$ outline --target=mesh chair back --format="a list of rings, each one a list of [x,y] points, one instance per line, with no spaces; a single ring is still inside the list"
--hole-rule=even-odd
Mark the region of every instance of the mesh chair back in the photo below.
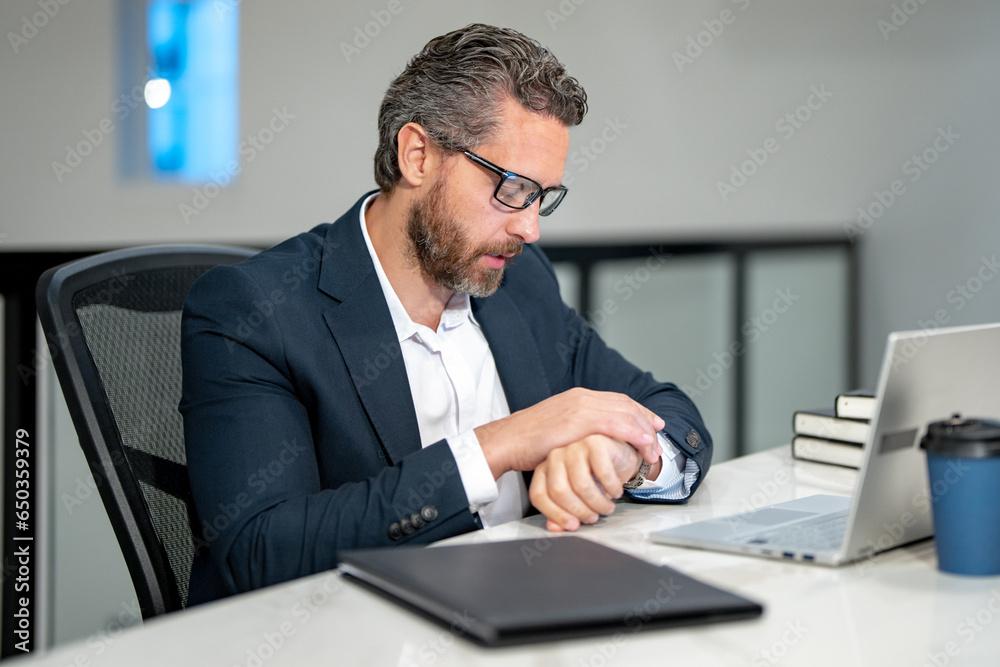
[[[256,252],[248,249],[204,246],[153,246],[104,253],[51,269],[40,278],[36,294],[39,316],[53,356],[53,363],[83,449],[127,563],[144,619],[182,608],[187,604],[189,578],[196,543],[203,544],[188,482],[182,420],[177,408],[181,397],[180,325],[183,303],[193,282],[212,265],[237,263]]]

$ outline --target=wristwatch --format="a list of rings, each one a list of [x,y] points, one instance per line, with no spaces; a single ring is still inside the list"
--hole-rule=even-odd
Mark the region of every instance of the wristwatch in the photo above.
[[[650,463],[645,460],[643,460],[635,476],[628,481],[623,486],[623,488],[631,490],[637,488],[643,484],[652,467]]]

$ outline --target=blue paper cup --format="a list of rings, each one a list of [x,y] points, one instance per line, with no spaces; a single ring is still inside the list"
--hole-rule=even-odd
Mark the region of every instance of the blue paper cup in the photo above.
[[[957,414],[952,419],[930,424],[920,446],[927,451],[928,469],[938,566],[944,572],[966,575],[1000,575],[1000,422],[980,419],[963,419]]]

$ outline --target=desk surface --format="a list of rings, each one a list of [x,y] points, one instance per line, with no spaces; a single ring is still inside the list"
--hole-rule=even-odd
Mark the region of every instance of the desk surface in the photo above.
[[[689,506],[619,504],[614,514],[577,532],[580,536],[610,545],[657,564],[665,564],[765,604],[765,615],[757,620],[566,641],[515,648],[483,649],[343,579],[336,572],[326,573],[157,619],[137,628],[103,635],[29,659],[29,665],[239,665],[249,667],[296,665],[458,666],[497,665],[594,666],[639,664],[670,659],[671,664],[765,666],[781,664],[838,665],[996,665],[1000,659],[1000,578],[963,578],[937,572],[933,541],[924,541],[880,555],[874,559],[839,569],[655,545],[648,541],[650,531],[817,493],[851,494],[857,471],[791,460],[788,446],[716,465]],[[542,549],[547,536],[541,516],[455,538],[448,542],[537,538]]]

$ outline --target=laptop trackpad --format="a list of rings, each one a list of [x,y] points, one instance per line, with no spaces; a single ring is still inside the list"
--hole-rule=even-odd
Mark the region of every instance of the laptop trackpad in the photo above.
[[[740,515],[739,516],[740,521],[749,525],[760,526],[771,526],[781,524],[805,518],[816,514],[813,512],[768,507],[755,511]]]

